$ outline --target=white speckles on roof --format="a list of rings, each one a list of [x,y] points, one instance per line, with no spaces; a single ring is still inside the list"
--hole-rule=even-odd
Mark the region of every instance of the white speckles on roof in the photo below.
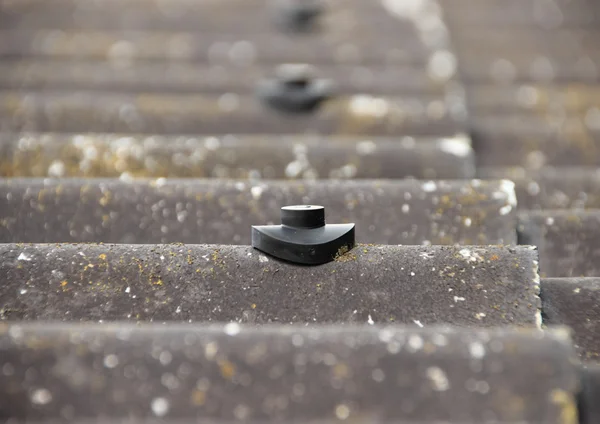
[[[394,334],[393,330],[388,328],[385,328],[380,331],[379,330],[378,336],[380,341],[386,343],[390,342],[392,339]]]
[[[447,337],[445,335],[437,333],[437,334],[432,335],[432,342],[437,346],[442,347],[447,345],[448,341]]]
[[[474,252],[467,248],[464,248],[459,251],[459,255],[468,262],[472,262],[483,261],[483,259],[478,253]]]
[[[117,367],[119,363],[119,359],[117,355],[113,354],[109,354],[104,357],[103,363],[105,367],[111,369]]]
[[[446,153],[451,154],[458,157],[465,157],[472,153],[472,148],[468,141],[462,138],[445,138],[438,141],[438,145],[441,150]]]
[[[425,327],[424,326],[420,321],[421,320],[413,320],[414,323],[421,328]]]
[[[440,368],[433,366],[435,367],[430,367],[426,369],[426,374],[428,378],[431,382],[434,390],[439,391],[444,391],[448,390],[450,386],[446,373]]]
[[[361,117],[381,118],[387,115],[389,111],[389,106],[388,101],[382,98],[366,95],[356,95],[351,98],[349,106],[351,114]]]
[[[373,141],[367,140],[366,141],[362,141],[357,143],[356,148],[357,153],[362,156],[370,155],[376,151],[377,146]]]
[[[32,260],[32,256],[29,254],[25,252],[22,252],[17,258],[17,260],[22,261],[30,261]]]
[[[215,137],[208,137],[204,140],[204,144],[207,149],[213,151],[219,148],[221,143],[219,139]]]
[[[262,186],[253,186],[251,189],[251,194],[253,198],[257,200],[260,199],[264,189]]]
[[[502,207],[499,210],[500,215],[504,216],[505,215],[509,214],[512,210],[512,206],[510,205],[506,205]]]
[[[36,405],[47,405],[52,401],[53,397],[51,393],[48,389],[43,388],[39,388],[32,391],[30,397],[31,402]]]
[[[383,7],[390,13],[400,18],[405,19],[414,19],[420,16],[423,12],[424,8],[428,2],[423,0],[381,0]]]
[[[240,333],[241,329],[240,325],[238,323],[234,322],[230,322],[224,326],[224,333],[230,336],[234,336]]]
[[[369,313],[367,323],[370,325],[374,325],[374,322],[371,315]]]
[[[422,348],[424,344],[423,340],[420,336],[416,335],[411,335],[408,340],[408,345],[413,351],[417,351],[421,349]]]
[[[432,192],[436,190],[437,188],[437,186],[435,182],[433,181],[427,181],[422,185],[422,189],[426,192]]]
[[[437,50],[429,59],[427,70],[428,76],[433,80],[443,82],[447,81],[453,77],[457,68],[457,61],[455,55],[446,50]]]
[[[265,255],[259,254],[259,262],[264,263],[268,262],[269,260]]]
[[[340,404],[336,406],[335,410],[335,414],[338,419],[343,420],[347,419],[350,415],[350,408],[345,404]]]
[[[134,179],[132,175],[128,172],[124,172],[120,174],[119,179],[121,181],[125,183],[130,183],[134,181]]]
[[[286,166],[285,171],[285,175],[289,178],[294,178],[298,176],[302,171],[304,167],[303,163],[298,160],[296,160],[291,162]]]
[[[161,397],[157,397],[152,400],[151,405],[151,409],[154,415],[161,417],[165,416],[168,412],[170,408],[170,404],[168,400],[164,398]]]
[[[468,348],[469,350],[470,356],[476,359],[480,359],[484,357],[486,352],[485,353],[485,348],[483,344],[480,342],[476,341],[470,343]]]
[[[464,297],[454,296],[454,302],[456,303],[460,301],[465,301],[465,298]]]
[[[47,172],[48,176],[52,177],[56,177],[56,178],[64,176],[64,175],[66,168],[63,162],[58,160],[54,160],[50,165]]]
[[[161,365],[165,366],[170,364],[173,358],[173,355],[168,351],[162,351],[159,355],[159,361],[161,364]]]
[[[504,179],[500,181],[500,192],[504,193],[506,199],[509,205],[513,208],[517,208],[517,199],[515,189],[515,183],[509,180]]]

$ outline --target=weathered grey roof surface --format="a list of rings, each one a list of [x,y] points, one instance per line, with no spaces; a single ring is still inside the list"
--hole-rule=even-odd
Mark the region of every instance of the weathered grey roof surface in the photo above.
[[[348,326],[315,328],[270,326],[257,329],[231,323],[224,326],[95,324],[79,325],[24,323],[1,326],[0,342],[4,349],[5,372],[0,375],[0,404],[5,413],[19,420],[82,419],[101,416],[107,419],[202,419],[217,423],[244,420],[251,422],[315,422],[330,423],[353,419],[383,422],[441,422],[456,423],[493,421],[505,424],[516,422],[559,424],[576,422],[577,369],[572,362],[573,352],[563,332],[515,331],[504,329],[466,331],[462,330]]]
[[[540,273],[542,277],[580,277],[600,275],[600,210],[544,210],[540,211],[524,212],[520,214],[518,231],[519,243],[537,245],[540,252]]]
[[[421,179],[462,179],[475,177],[474,155],[468,137],[462,135],[451,137],[359,137],[355,136],[337,137],[286,135],[230,135],[222,136],[192,134],[172,136],[128,134],[98,134],[19,133],[0,135],[0,175],[7,177],[136,177],[309,179],[328,178],[348,179],[381,178],[398,179],[410,177]]]
[[[165,321],[240,321],[252,323],[280,322],[285,323],[405,323],[422,326],[442,323],[463,326],[533,326],[540,325],[538,261],[537,251],[530,247],[431,246],[427,247],[359,245],[330,263],[315,268],[284,263],[248,246],[206,245],[101,245],[77,244],[45,245],[1,244],[0,249],[0,280],[6,281],[0,288],[0,299],[5,319]]]
[[[574,342],[583,359],[596,361],[600,360],[600,278],[550,278],[541,280],[541,292],[544,323],[549,326],[558,325],[565,325],[573,329]]]
[[[516,202],[513,185],[510,181],[469,181],[364,180],[270,181],[239,181],[218,179],[194,180],[161,179],[136,181],[71,179],[0,179],[0,242],[48,242],[193,243],[250,244],[250,225],[280,224],[280,206],[296,204],[320,204],[326,207],[326,220],[330,223],[355,222],[358,242],[392,244],[511,244],[516,242]]]

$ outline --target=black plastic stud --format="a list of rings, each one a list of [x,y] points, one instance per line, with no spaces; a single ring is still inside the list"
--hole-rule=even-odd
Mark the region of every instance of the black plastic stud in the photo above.
[[[316,25],[318,17],[323,13],[325,8],[322,0],[277,0],[275,4],[275,21],[277,25],[285,31],[294,32],[307,32],[313,30]]]
[[[257,90],[257,94],[264,103],[275,110],[286,113],[309,113],[316,109],[322,102],[331,97],[333,90],[333,85],[331,81],[324,79],[315,78],[315,70],[312,66],[305,64],[285,64],[279,66],[276,70],[276,74],[275,78],[263,80],[258,85]]]
[[[252,226],[252,246],[257,249],[274,257],[291,262],[306,265],[316,265],[328,262],[352,249],[355,244],[355,224],[325,224],[325,211],[324,206],[300,205],[282,207],[281,212],[282,225]]]

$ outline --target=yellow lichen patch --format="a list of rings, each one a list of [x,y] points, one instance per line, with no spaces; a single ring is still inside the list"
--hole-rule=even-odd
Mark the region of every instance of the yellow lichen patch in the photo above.
[[[344,379],[348,377],[350,373],[349,367],[346,364],[342,363],[337,363],[333,368],[333,374],[335,378],[340,379]]]
[[[101,254],[97,257],[100,257],[98,258],[105,261],[107,257],[106,254],[102,253],[104,254]]]
[[[557,405],[560,409],[560,413],[559,413],[562,424],[576,424],[578,420],[577,417],[577,410],[573,396],[565,391],[560,389],[554,389],[550,394],[550,399],[553,404]]]
[[[68,282],[65,280],[64,280],[60,283],[61,287],[64,287],[68,285]]]
[[[224,378],[229,380],[230,379],[235,375],[236,367],[235,369],[235,364],[225,359],[226,360],[220,360],[218,363],[221,374]]]
[[[257,305],[254,303],[252,304],[251,305],[251,309],[256,309]]]
[[[333,259],[337,262],[343,262],[356,261],[357,258],[355,254],[351,253],[348,248],[347,246],[342,246],[338,251]]]
[[[206,400],[206,392],[201,390],[196,389],[192,392],[191,397],[191,402],[193,405],[200,406],[204,405],[204,404]]]
[[[163,283],[162,279],[158,279],[158,280],[152,282],[153,285],[159,286],[163,286]]]
[[[111,193],[108,191],[103,194],[103,195],[99,200],[100,205],[105,206],[107,206],[110,201],[111,197]]]

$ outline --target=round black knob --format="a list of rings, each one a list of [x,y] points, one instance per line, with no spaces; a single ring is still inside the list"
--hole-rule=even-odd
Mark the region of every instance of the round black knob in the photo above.
[[[286,206],[281,209],[281,218],[282,224],[289,227],[310,229],[311,228],[323,227],[325,224],[325,212],[324,207],[320,206],[300,205],[294,206]]]
[[[334,260],[337,256],[346,252],[354,247],[355,243],[354,224],[325,224],[325,211],[323,206],[303,205],[294,205],[281,208],[282,225],[252,226],[252,246],[257,249],[274,257],[299,264],[314,265],[325,263]]]
[[[311,30],[315,27],[318,16],[322,14],[324,10],[324,5],[322,0],[278,0],[275,4],[275,20],[279,27],[286,31],[297,32],[305,32]]]
[[[308,113],[314,110],[324,101],[331,97],[333,89],[332,83],[328,80],[315,78],[315,69],[309,65],[303,64],[285,64],[280,66],[276,69],[275,78],[267,79],[260,82],[257,88],[257,94],[264,104],[278,111],[286,113]]]

